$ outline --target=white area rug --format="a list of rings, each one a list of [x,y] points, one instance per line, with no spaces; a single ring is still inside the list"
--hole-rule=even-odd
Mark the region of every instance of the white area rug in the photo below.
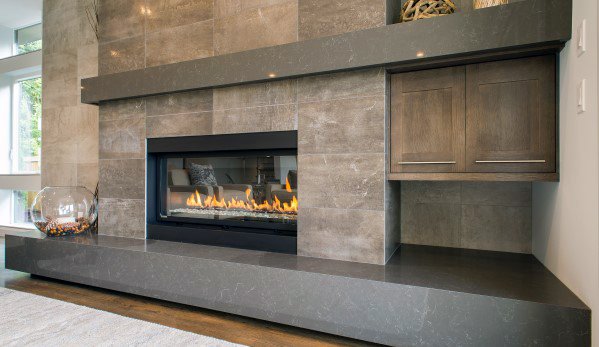
[[[114,314],[36,295],[0,288],[0,346],[141,346],[241,346],[224,341]]]

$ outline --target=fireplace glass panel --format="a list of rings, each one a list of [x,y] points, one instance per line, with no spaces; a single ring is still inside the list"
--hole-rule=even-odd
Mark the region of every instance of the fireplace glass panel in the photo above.
[[[237,156],[179,158],[175,157],[164,158],[163,167],[163,202],[160,215],[163,220],[197,223],[226,222],[242,222],[246,221],[261,222],[276,229],[286,226],[295,228],[298,208],[297,187],[297,157],[293,155],[284,156],[268,155],[235,155]]]

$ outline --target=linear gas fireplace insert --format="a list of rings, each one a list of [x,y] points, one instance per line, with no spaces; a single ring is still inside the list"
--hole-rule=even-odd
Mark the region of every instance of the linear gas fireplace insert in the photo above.
[[[288,253],[296,253],[298,200],[297,187],[297,131],[275,132],[148,139],[147,196],[147,238]]]

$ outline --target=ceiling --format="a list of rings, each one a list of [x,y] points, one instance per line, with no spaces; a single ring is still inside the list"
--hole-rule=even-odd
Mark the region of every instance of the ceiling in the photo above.
[[[42,0],[0,0],[0,25],[6,27],[14,29],[27,26],[41,22],[42,18]]]

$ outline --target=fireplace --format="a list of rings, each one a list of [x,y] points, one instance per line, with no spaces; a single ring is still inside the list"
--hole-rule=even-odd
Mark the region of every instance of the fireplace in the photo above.
[[[299,202],[297,186],[297,131],[182,137],[148,139],[147,198],[147,238],[154,239],[195,243],[296,254],[297,226],[297,217]]]

